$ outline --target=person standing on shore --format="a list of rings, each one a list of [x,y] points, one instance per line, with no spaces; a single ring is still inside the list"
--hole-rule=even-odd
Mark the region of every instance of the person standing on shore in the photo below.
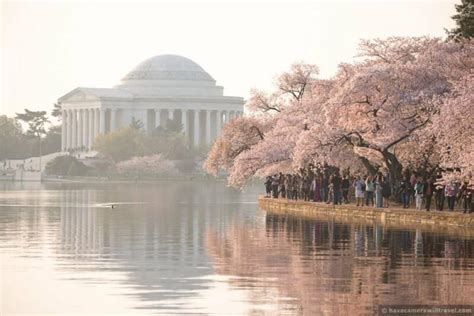
[[[472,187],[469,186],[469,182],[470,181],[466,180],[461,187],[460,192],[460,196],[462,200],[463,213],[470,213],[471,211],[471,207],[473,191]]]
[[[333,176],[330,176],[328,183],[328,196],[326,202],[328,204],[332,203],[334,198],[334,191],[333,180]]]
[[[410,190],[409,194],[410,196],[410,200],[414,201],[416,205],[415,195],[415,191],[414,190],[417,180],[417,173],[415,172],[413,172],[411,176],[409,181],[410,185]]]
[[[373,207],[374,205],[374,200],[373,196],[374,196],[375,187],[374,183],[372,179],[372,176],[368,176],[366,182],[366,205],[369,206]]]
[[[325,172],[323,172],[321,179],[321,189],[322,201],[327,202],[328,196],[328,180],[327,176]]]
[[[445,198],[446,196],[449,211],[453,211],[454,209],[455,200],[456,192],[456,188],[454,183],[455,182],[451,180],[445,187]]]
[[[357,178],[353,185],[355,190],[356,204],[358,206],[363,206],[364,200],[364,192],[363,188],[365,185],[364,181],[362,180],[360,176],[357,176]]]
[[[303,198],[305,201],[309,201],[310,199],[310,194],[311,180],[309,175],[305,175],[303,178],[302,185],[302,190]]]
[[[378,208],[382,208],[383,206],[383,187],[382,185],[383,181],[383,177],[381,173],[379,173],[376,178],[375,181],[375,207]]]
[[[426,211],[430,212],[431,203],[434,190],[434,180],[431,176],[424,184],[424,192],[423,192],[425,199],[425,205]]]
[[[314,197],[314,189],[312,185],[313,181],[315,177],[316,176],[312,173],[311,172],[308,178],[309,184],[309,188],[308,201],[312,201]]]
[[[272,190],[273,198],[278,198],[279,192],[279,178],[277,174],[275,174],[272,178]]]
[[[333,196],[333,205],[335,205],[340,204],[341,196],[340,197],[341,187],[341,179],[339,175],[339,172],[336,171],[333,176],[332,178]]]
[[[342,193],[343,200],[345,204],[349,203],[348,194],[349,196],[350,182],[348,176],[349,175],[344,175],[343,179],[341,183]]]
[[[299,177],[299,176],[295,174],[292,178],[292,198],[293,200],[297,200],[298,198],[298,193],[300,184]]]
[[[391,187],[389,181],[387,177],[384,177],[383,180],[382,184],[382,188],[383,192],[382,191],[383,197],[383,201],[384,207],[388,208],[389,206],[389,199],[391,195]]]
[[[319,176],[315,176],[312,182],[312,188],[314,193],[313,198],[313,202],[319,202],[321,201],[320,186],[320,180]]]
[[[289,199],[293,199],[293,179],[294,175],[289,174],[287,177],[287,186],[286,184],[287,192],[287,198]]]
[[[398,189],[401,196],[403,207],[404,208],[408,208],[409,206],[410,186],[410,182],[408,178],[406,178],[402,181],[401,181],[399,189]]]
[[[286,198],[286,192],[287,194],[286,185],[286,178],[281,172],[280,174],[279,179],[279,183],[280,189],[279,189],[282,198]]]
[[[264,183],[266,191],[266,197],[270,197],[271,196],[272,186],[271,187],[272,183],[272,179],[271,176],[267,176],[265,183]]]
[[[415,205],[418,210],[421,210],[423,199],[424,186],[423,183],[420,178],[418,178],[415,184],[414,190],[415,194]]]
[[[442,177],[441,173],[438,173],[437,178],[436,176],[435,191],[435,197],[436,207],[437,211],[443,211],[444,207],[444,202],[445,198],[444,194],[445,188]]]

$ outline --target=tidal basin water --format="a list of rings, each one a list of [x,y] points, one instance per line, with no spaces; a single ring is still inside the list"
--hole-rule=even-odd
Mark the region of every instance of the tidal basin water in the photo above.
[[[257,208],[257,196],[262,193],[262,186],[251,186],[241,192],[225,187],[224,183],[178,182],[111,184],[8,183],[0,184],[0,315],[51,314],[65,315],[170,314],[198,313],[209,314],[325,314],[344,315],[371,314],[380,304],[472,304],[474,300],[474,241],[472,236],[439,234],[420,230],[397,230],[375,225],[344,224],[268,214]]]

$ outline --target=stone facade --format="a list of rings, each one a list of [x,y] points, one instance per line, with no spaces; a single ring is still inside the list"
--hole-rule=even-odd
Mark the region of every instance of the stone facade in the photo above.
[[[169,120],[175,120],[182,124],[184,133],[190,144],[197,146],[205,144],[209,145],[219,134],[223,125],[234,118],[243,115],[243,97],[223,96],[223,87],[216,85],[216,81],[196,63],[184,57],[173,55],[159,55],[146,60],[140,64],[123,78],[120,84],[112,88],[77,88],[57,100],[62,106],[63,125],[62,130],[62,151],[74,149],[90,150],[97,135],[108,133],[129,125],[133,119],[141,121],[147,133],[151,133],[156,128],[165,124]]]

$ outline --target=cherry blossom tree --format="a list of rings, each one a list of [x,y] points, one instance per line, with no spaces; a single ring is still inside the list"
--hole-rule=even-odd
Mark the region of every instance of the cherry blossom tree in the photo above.
[[[386,41],[364,41],[361,46],[362,55],[368,58],[364,63],[352,65],[345,65],[336,77],[331,99],[325,104],[329,107],[325,112],[325,128],[333,131],[332,139],[353,148],[354,152],[362,158],[369,171],[382,166],[389,169],[393,182],[400,178],[403,166],[399,159],[399,150],[410,141],[415,146],[413,136],[428,125],[433,114],[438,110],[433,100],[449,92],[451,88],[451,79],[473,68],[473,56],[466,52],[472,51],[472,43],[442,43],[437,39],[415,38],[392,38]],[[409,151],[412,146],[405,146]]]
[[[317,66],[300,62],[292,65],[289,71],[283,73],[277,77],[275,84],[276,90],[271,93],[267,93],[253,88],[250,92],[250,97],[246,105],[247,109],[255,114],[273,114],[280,113],[284,107],[290,106],[296,101],[300,101],[303,97],[307,89],[315,78],[319,73]]]
[[[119,174],[146,175],[172,175],[178,173],[172,161],[168,160],[161,153],[156,155],[140,157],[133,157],[128,160],[122,161],[116,164],[116,169]]]
[[[278,172],[294,173],[311,165],[329,165],[354,172],[375,172],[381,169],[389,170],[393,184],[400,179],[404,168],[424,169],[430,172],[441,162],[447,166],[455,164],[465,172],[470,173],[472,157],[463,152],[470,148],[468,143],[461,143],[460,148],[450,145],[446,152],[447,140],[439,143],[440,135],[434,132],[441,128],[441,121],[447,118],[472,117],[469,106],[473,103],[465,93],[473,79],[469,76],[474,68],[474,45],[472,40],[461,40],[457,42],[445,42],[427,37],[411,38],[392,37],[385,40],[375,39],[360,42],[359,62],[352,64],[341,64],[335,76],[327,80],[316,79],[317,67],[303,64],[296,64],[287,72],[278,77],[275,91],[268,93],[253,90],[247,108],[257,114],[251,119],[238,121],[227,127],[214,145],[205,164],[206,169],[214,173],[220,168],[229,171],[229,184],[241,187],[249,176],[264,176]],[[467,126],[457,125],[453,119],[453,137],[470,137],[466,132]],[[260,123],[257,134],[250,127]],[[461,103],[470,105],[464,109]]]
[[[213,144],[206,160],[203,166],[206,171],[216,176],[221,170],[229,172],[233,167],[236,158],[243,153],[265,138],[265,133],[271,126],[259,118],[251,117],[239,117],[232,120],[223,127],[220,135]]]
[[[473,126],[474,110],[474,75],[472,74],[464,77],[459,81],[455,83],[452,93],[442,99],[442,104],[439,112],[433,120],[433,126],[432,130],[440,149],[441,161],[441,167],[448,170],[459,170],[457,176],[458,180],[466,180],[474,181],[474,130]]]
[[[295,104],[301,102],[305,93],[319,71],[316,66],[302,63],[294,63],[289,71],[282,74],[276,79],[276,89],[271,94],[252,89],[250,98],[246,106],[253,114],[249,117],[245,117],[234,119],[226,125],[212,147],[204,164],[204,169],[210,173],[216,175],[220,169],[229,172],[229,184],[236,186],[242,186],[246,179],[264,166],[271,165],[284,161],[289,162],[290,148],[294,147],[294,140],[288,140],[296,135],[289,133],[286,127],[291,129],[297,125],[294,119],[290,123],[280,118],[281,113]],[[270,141],[266,143],[266,134],[272,132],[276,133],[267,139]],[[256,163],[256,157],[265,158],[259,161],[260,168]],[[305,126],[298,123],[300,131]],[[288,138],[279,139],[279,136],[288,136]]]

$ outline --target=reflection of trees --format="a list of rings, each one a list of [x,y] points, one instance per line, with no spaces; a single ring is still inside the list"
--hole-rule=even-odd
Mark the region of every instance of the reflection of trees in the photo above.
[[[290,302],[306,313],[353,314],[370,311],[376,306],[382,304],[417,304],[426,303],[441,304],[470,303],[474,292],[472,264],[474,255],[474,244],[472,240],[462,241],[415,232],[388,230],[378,226],[344,225],[331,222],[298,219],[294,217],[266,214],[265,231],[260,228],[251,229],[238,224],[234,225],[223,235],[209,230],[206,235],[207,246],[216,270],[219,274],[235,276],[230,283],[236,287],[250,287],[255,293],[250,300],[273,302],[281,308],[288,308],[286,298],[291,298]],[[279,294],[274,295],[261,289],[274,288]]]

